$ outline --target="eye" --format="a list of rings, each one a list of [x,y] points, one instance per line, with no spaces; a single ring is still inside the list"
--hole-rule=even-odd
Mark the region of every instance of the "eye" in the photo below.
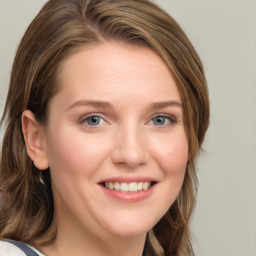
[[[97,115],[92,115],[85,117],[79,122],[84,123],[90,126],[98,126],[106,123],[106,121],[101,117]]]
[[[176,121],[174,117],[167,115],[159,115],[155,116],[152,120],[150,120],[149,124],[152,124],[158,126],[164,126],[176,123]]]

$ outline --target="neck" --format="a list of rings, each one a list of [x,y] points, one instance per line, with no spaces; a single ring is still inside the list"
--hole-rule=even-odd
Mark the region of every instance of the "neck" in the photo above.
[[[50,244],[45,246],[35,245],[34,246],[39,249],[42,253],[48,256],[68,256],[72,255],[81,256],[111,256],[115,255],[124,256],[142,256],[146,238],[146,234],[142,234],[137,236],[125,237],[118,237],[102,232],[99,236],[83,230],[75,225],[70,226],[68,225],[64,227],[58,227],[57,231],[57,235],[54,241]]]
[[[44,247],[38,247],[40,251],[44,254],[48,256],[68,256],[72,255],[81,256],[88,256],[92,255],[97,256],[111,256],[115,255],[124,256],[142,256],[145,242],[145,236],[136,237],[130,238],[119,238],[113,237],[103,241],[98,239],[94,237],[80,237],[79,236],[77,240],[73,235],[65,236],[57,235],[56,239],[51,244]]]

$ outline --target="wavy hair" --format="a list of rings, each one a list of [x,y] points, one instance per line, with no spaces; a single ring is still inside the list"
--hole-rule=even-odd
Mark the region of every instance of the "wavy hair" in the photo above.
[[[120,41],[135,45],[143,45],[149,47],[162,58],[174,77],[181,95],[184,111],[185,128],[189,146],[189,158],[183,185],[177,199],[168,211],[150,232],[148,242],[145,247],[146,255],[163,255],[171,256],[194,255],[192,245],[189,224],[195,204],[197,189],[196,160],[201,148],[209,122],[209,103],[207,85],[202,64],[199,57],[191,43],[181,28],[172,17],[155,4],[148,0],[49,0],[32,22],[23,36],[17,51],[12,70],[8,95],[1,123],[6,127],[2,148],[0,166],[0,189],[6,192],[6,205],[0,212],[0,238],[20,240],[30,244],[39,239],[43,245],[54,240],[55,230],[52,226],[54,207],[51,185],[50,170],[39,171],[27,155],[21,127],[21,115],[24,110],[29,109],[34,113],[38,121],[47,124],[47,108],[49,100],[57,93],[56,75],[61,65],[67,57],[83,47],[108,41]]]

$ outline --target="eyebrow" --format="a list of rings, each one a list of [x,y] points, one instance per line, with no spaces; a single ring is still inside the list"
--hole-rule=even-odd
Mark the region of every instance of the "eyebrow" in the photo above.
[[[67,111],[75,107],[84,106],[91,106],[103,108],[111,108],[112,105],[108,102],[102,101],[86,100],[79,100],[81,101],[76,101],[76,102],[66,109],[66,111]]]
[[[110,102],[93,100],[79,100],[81,101],[77,101],[65,110],[67,111],[73,108],[81,106],[92,106],[107,109],[113,108],[112,104]],[[169,106],[173,106],[182,108],[184,106],[178,101],[164,101],[162,102],[154,102],[149,105],[149,109],[159,109],[164,108]]]
[[[152,109],[159,109],[164,108],[169,106],[173,106],[183,108],[183,104],[178,101],[165,101],[161,102],[155,102],[151,103],[149,108]]]

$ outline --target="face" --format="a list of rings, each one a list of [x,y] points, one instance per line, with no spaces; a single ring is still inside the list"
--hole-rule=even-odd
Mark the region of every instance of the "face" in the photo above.
[[[183,111],[181,98],[176,84],[168,69],[161,59],[151,49],[144,47],[111,42],[98,45],[81,50],[67,59],[61,67],[57,78],[60,88],[57,94],[50,100],[49,107],[48,125],[44,128],[44,150],[51,170],[52,186],[55,203],[55,219],[59,230],[65,226],[76,227],[90,234],[96,235],[107,234],[120,237],[137,236],[150,230],[166,212],[175,200],[182,186],[188,157],[188,145],[183,123]]]

